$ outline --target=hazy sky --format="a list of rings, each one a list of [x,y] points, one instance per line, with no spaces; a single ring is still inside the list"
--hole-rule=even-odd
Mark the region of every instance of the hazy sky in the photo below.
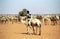
[[[58,13],[60,13],[60,0],[0,0],[0,14],[5,14],[3,13],[8,14],[16,14],[24,8],[28,9],[30,12],[31,13],[36,13],[40,14],[38,13],[42,14],[55,13],[53,14]]]

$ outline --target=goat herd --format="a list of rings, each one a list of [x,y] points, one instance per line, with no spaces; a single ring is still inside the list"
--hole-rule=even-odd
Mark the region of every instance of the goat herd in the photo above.
[[[17,22],[20,21],[20,17],[19,19],[18,16],[0,16],[0,23],[3,24],[10,22],[13,24],[13,22]]]
[[[13,24],[15,21],[16,23],[19,22],[24,23],[27,27],[27,34],[28,32],[28,27],[32,28],[33,30],[33,34],[37,34],[37,28],[39,28],[39,35],[41,35],[41,26],[43,22],[46,26],[47,24],[50,25],[54,25],[52,26],[56,25],[60,25],[60,16],[59,15],[49,16],[51,15],[45,16],[43,16],[39,15],[41,16],[30,17],[32,18],[27,18],[27,16],[0,16],[0,24],[3,24],[11,22]],[[36,27],[36,33],[34,28],[34,27]]]

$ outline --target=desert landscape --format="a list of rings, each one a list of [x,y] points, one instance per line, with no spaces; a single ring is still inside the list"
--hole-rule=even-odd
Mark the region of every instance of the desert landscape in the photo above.
[[[60,0],[0,0],[0,39],[60,39]]]
[[[14,22],[13,24],[10,22],[6,22],[8,23],[0,23],[0,39],[60,39],[60,23],[59,23],[55,25],[50,25],[52,24],[46,25],[43,23],[42,22],[41,31],[41,35],[39,35],[27,34],[26,27],[26,25],[20,22],[16,22],[18,23]],[[32,30],[28,31],[31,32],[32,32]],[[49,21],[48,23],[50,23]]]

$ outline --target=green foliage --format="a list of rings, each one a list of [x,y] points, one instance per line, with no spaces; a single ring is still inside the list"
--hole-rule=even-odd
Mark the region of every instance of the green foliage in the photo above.
[[[26,16],[27,14],[28,9],[27,11],[27,9],[23,9],[23,10],[19,12],[19,16]]]

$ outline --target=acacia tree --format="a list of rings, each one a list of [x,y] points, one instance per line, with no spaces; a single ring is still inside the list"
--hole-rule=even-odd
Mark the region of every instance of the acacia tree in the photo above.
[[[19,12],[19,16],[25,16],[30,13],[29,12],[27,9],[23,9],[23,10]]]

